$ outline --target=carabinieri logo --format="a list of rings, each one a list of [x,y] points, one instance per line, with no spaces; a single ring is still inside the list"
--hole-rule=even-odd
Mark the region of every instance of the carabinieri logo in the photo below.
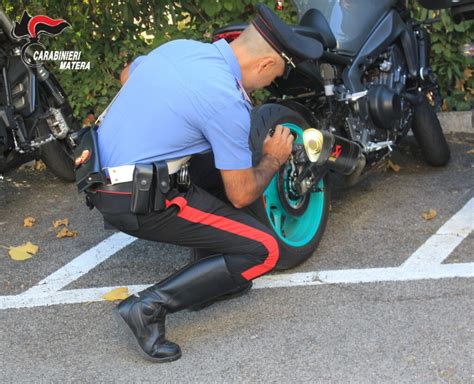
[[[14,26],[11,32],[12,37],[18,39],[27,39],[27,43],[21,48],[21,58],[23,63],[31,67],[37,67],[42,64],[36,62],[43,60],[52,61],[61,61],[60,65],[60,69],[90,69],[90,62],[79,61],[81,55],[81,51],[48,51],[40,41],[41,35],[56,36],[63,32],[66,28],[71,26],[65,19],[53,19],[44,15],[30,16],[27,11],[24,11],[20,22],[15,22]],[[35,50],[33,53],[27,52],[28,48],[33,48],[34,45],[44,50]]]

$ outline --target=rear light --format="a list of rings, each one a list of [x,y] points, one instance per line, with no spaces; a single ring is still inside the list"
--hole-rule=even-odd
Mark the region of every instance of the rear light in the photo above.
[[[230,31],[232,32],[227,32],[219,33],[213,36],[213,41],[218,41],[216,40],[224,39],[229,43],[236,39],[240,35],[242,31]]]

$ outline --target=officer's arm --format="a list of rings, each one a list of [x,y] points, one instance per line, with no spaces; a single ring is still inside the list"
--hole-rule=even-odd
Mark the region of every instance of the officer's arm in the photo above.
[[[120,77],[120,82],[122,86],[127,80],[137,66],[142,62],[145,56],[137,56],[139,57],[135,58],[132,62],[127,64],[121,72]]]
[[[222,175],[227,197],[236,208],[241,208],[250,204],[262,195],[272,178],[279,168],[288,158],[292,150],[293,137],[289,129],[281,125],[277,125],[272,136],[267,135],[264,141],[262,150],[263,156],[258,166],[251,168],[240,170],[221,170]]]
[[[129,72],[131,64],[128,64],[121,72],[120,77],[120,81],[121,85],[122,85],[127,81],[129,76]]]
[[[227,197],[236,208],[241,208],[250,204],[262,195],[264,191],[270,182],[273,176],[279,168],[279,162],[276,157],[267,154],[263,156],[262,160],[257,167],[240,170],[221,170],[223,180]]]

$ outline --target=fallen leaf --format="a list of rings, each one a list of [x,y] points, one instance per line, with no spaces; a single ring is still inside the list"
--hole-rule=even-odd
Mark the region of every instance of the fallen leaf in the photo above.
[[[431,220],[437,216],[437,214],[436,210],[432,209],[429,209],[431,210],[422,213],[422,217],[426,220]]]
[[[38,171],[42,171],[46,169],[47,167],[43,161],[39,160],[37,160],[34,165],[34,169]]]
[[[54,229],[56,229],[62,225],[66,226],[66,228],[69,224],[69,221],[66,217],[65,219],[59,220],[54,221],[53,224]]]
[[[116,288],[105,294],[101,297],[108,301],[113,301],[126,299],[129,295],[127,287],[119,287],[121,288]]]
[[[466,154],[474,154],[474,149],[469,149],[471,150],[466,151]]]
[[[25,220],[24,221],[23,226],[26,227],[31,227],[36,223],[36,219],[32,217],[27,217],[23,219]]]
[[[40,248],[36,245],[32,244],[31,242],[28,242],[24,244],[16,247],[10,247],[9,250],[9,254],[12,259],[16,261],[23,261],[32,258],[33,255],[36,254],[39,249]]]
[[[77,232],[69,229],[70,228],[64,227],[57,233],[56,237],[58,238],[71,237],[76,237],[78,233]]]
[[[395,172],[399,172],[401,168],[399,165],[394,163],[390,160],[389,159],[388,164],[389,168]]]

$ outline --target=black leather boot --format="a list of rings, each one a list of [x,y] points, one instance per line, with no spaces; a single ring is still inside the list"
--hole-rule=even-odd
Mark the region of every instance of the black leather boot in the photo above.
[[[167,313],[166,309],[156,301],[154,296],[146,290],[139,293],[139,296],[133,295],[122,301],[114,310],[114,314],[118,322],[122,324],[125,322],[127,332],[131,333],[137,345],[137,349],[142,356],[147,359],[156,362],[168,362],[176,360],[181,357],[181,351],[179,345],[165,339],[165,317]]]
[[[251,289],[253,284],[250,280],[248,283],[244,283],[228,293],[211,300],[204,302],[200,304],[193,305],[188,308],[191,311],[199,311],[208,307],[217,302],[221,301],[228,300],[242,296],[249,292]],[[217,255],[216,253],[203,249],[191,248],[191,262],[196,262],[204,258]]]
[[[139,351],[144,353],[147,359],[157,362],[167,362],[179,359],[181,355],[181,351],[178,345],[165,339],[165,318],[167,313],[171,313],[215,299],[239,288],[239,284],[236,283],[228,270],[223,255],[218,255],[203,259],[196,263],[191,264],[157,284],[135,295],[130,296],[118,305],[116,311],[118,319],[125,323],[132,332],[139,347]]]
[[[253,285],[252,281],[248,281],[250,282],[245,283],[233,290],[225,294],[205,302],[199,304],[193,305],[189,307],[189,311],[199,311],[208,307],[217,302],[227,300],[233,299],[244,295],[248,293],[251,289]]]

